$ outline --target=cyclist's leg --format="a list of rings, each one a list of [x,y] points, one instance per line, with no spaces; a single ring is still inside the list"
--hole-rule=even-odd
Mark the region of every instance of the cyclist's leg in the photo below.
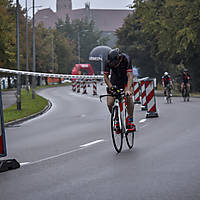
[[[134,105],[132,95],[131,96],[127,96],[127,109],[129,117],[133,117],[134,107]]]
[[[132,95],[130,96],[128,96],[127,99],[127,110],[129,117],[128,125],[127,128],[131,130],[128,131],[134,130],[133,131],[135,130],[135,126],[133,122],[134,120],[133,121],[134,106],[133,99]]]
[[[130,96],[127,96],[127,113],[128,111],[129,118],[133,118],[134,106],[133,98],[132,95],[128,95]],[[128,88],[127,87],[127,86],[128,85],[125,85],[124,89],[125,93]],[[131,87],[131,91],[133,91],[133,87]]]
[[[184,82],[182,82],[181,85],[181,91],[183,98],[184,96]]]
[[[187,101],[189,101],[190,97],[190,83],[187,83]]]
[[[190,83],[187,83],[187,90],[189,96],[190,88]]]
[[[110,112],[111,114],[112,112],[112,106],[113,108],[115,98],[111,96],[107,96],[107,106]]]
[[[164,96],[168,96],[167,95],[166,91],[167,93],[166,88],[167,87],[164,87]]]

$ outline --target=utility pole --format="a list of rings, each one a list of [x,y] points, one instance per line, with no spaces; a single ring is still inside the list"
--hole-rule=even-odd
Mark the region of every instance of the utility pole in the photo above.
[[[16,33],[17,49],[17,69],[20,70],[20,44],[19,29],[19,25],[20,27],[19,22],[19,0],[16,0],[16,5],[17,3],[16,8]],[[21,110],[21,75],[18,74],[17,77],[17,110]]]
[[[54,73],[54,36],[52,32],[52,39],[51,43],[52,49],[51,47],[52,53],[51,51],[52,56],[51,54],[52,62],[52,73]],[[52,84],[54,84],[54,77],[52,77]]]
[[[26,71],[29,71],[28,63],[29,65],[28,60],[28,45],[29,47],[28,42],[28,11],[27,4],[27,0],[26,1]],[[26,90],[29,91],[29,79],[27,75],[26,78]]]
[[[78,30],[78,64],[80,64],[80,34]]]
[[[35,0],[33,0],[33,15],[32,24],[33,22],[32,27],[32,44],[33,58],[33,62],[32,71],[34,72],[36,71],[35,58],[35,15],[34,17],[35,11]],[[35,99],[35,76],[32,76],[32,99]]]
[[[51,55],[52,59],[52,73],[54,73],[54,37],[52,33],[52,42],[51,40],[52,44],[51,47],[52,45],[52,57]]]

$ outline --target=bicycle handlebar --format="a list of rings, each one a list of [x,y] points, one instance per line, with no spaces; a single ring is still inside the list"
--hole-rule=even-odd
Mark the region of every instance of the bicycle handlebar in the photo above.
[[[124,95],[125,97],[125,94],[124,90],[120,90],[122,91],[118,91],[113,94],[100,95],[100,97],[99,97],[101,102],[103,101],[101,99],[104,97],[109,96],[116,97],[120,97]],[[126,96],[128,96],[127,94]]]

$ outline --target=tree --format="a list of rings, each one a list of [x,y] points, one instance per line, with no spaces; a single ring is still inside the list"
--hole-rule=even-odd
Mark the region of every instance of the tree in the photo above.
[[[14,68],[16,65],[16,39],[15,34],[16,36],[15,18],[12,14],[14,10],[14,8],[11,1],[5,0],[0,0],[0,67],[7,68]]]
[[[70,19],[67,15],[66,18],[65,22],[61,21],[60,19],[56,25],[56,29],[61,33],[67,38],[72,42],[70,43],[76,44],[76,49],[77,61],[75,62],[78,62],[78,53],[79,55],[78,49],[78,45],[80,45],[80,59],[82,63],[88,63],[89,61],[89,54],[91,50],[95,47],[99,45],[104,45],[109,40],[106,38],[104,38],[100,35],[103,34],[99,31],[95,29],[95,25],[94,21],[90,21],[86,18],[82,19],[77,19],[70,22]]]
[[[36,27],[36,65],[37,71],[44,72],[50,72],[54,69],[54,73],[70,73],[75,62],[76,56],[75,58],[74,49],[74,44],[70,42],[67,38],[64,37],[64,35],[56,30],[44,28],[41,24]],[[52,58],[53,60],[53,67],[52,64]],[[53,54],[52,56],[52,52],[53,50]]]
[[[58,69],[58,73],[67,73],[67,74],[71,73],[73,67],[76,61],[75,49],[75,45],[72,43],[66,38],[61,34],[59,32],[55,31],[54,37],[55,43],[55,52],[57,59]]]
[[[151,63],[152,67],[151,68],[154,76],[158,78],[165,70],[169,70],[173,73],[177,73],[179,69],[180,63],[181,63],[192,71],[194,79],[193,80],[193,84],[196,89],[200,87],[198,79],[200,72],[198,65],[200,49],[200,15],[199,10],[200,4],[200,0],[194,0],[190,1],[186,0],[151,0],[147,1],[135,0],[133,6],[134,10],[133,14],[126,18],[125,22],[122,28],[117,31],[117,34],[119,38],[118,44],[123,48],[128,50],[128,53],[132,54],[133,61],[139,63],[139,68],[144,69],[143,72],[148,73],[148,63]],[[141,55],[145,52],[145,55]]]

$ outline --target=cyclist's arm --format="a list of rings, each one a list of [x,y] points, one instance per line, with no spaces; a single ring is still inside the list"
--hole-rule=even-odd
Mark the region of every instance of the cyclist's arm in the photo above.
[[[128,80],[127,84],[127,88],[132,91],[131,89],[133,84],[133,75],[132,70],[130,73],[128,70],[127,74]]]
[[[104,74],[104,80],[107,86],[110,88],[112,87],[112,85],[110,81],[108,76],[110,75],[105,73]]]
[[[164,83],[164,79],[162,77],[162,83],[163,89],[165,87]]]
[[[127,89],[131,92],[132,92],[133,78],[133,74],[131,60],[130,62],[129,56],[126,55],[127,63],[127,70],[126,71],[128,79],[127,85]]]
[[[111,89],[112,85],[109,78],[110,72],[110,68],[107,62],[106,63],[104,67],[104,80],[105,82],[109,89],[110,87]]]
[[[170,86],[173,86],[173,82],[171,76],[169,80]]]

